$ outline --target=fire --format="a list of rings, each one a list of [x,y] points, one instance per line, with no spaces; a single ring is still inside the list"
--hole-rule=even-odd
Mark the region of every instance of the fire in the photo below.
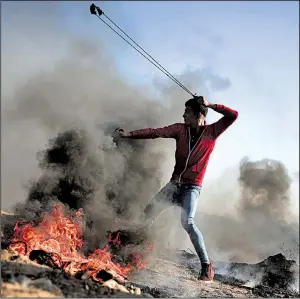
[[[32,223],[28,223],[20,227],[17,221],[14,230],[14,235],[10,249],[15,251],[22,255],[29,255],[34,250],[41,250],[49,254],[51,258],[57,267],[63,268],[65,272],[74,275],[80,272],[85,272],[86,277],[92,277],[94,280],[102,282],[101,278],[97,277],[98,273],[102,270],[112,274],[118,280],[123,281],[133,269],[141,269],[147,265],[142,260],[139,254],[133,254],[132,262],[124,266],[113,262],[112,255],[109,251],[109,246],[107,245],[102,249],[97,249],[87,257],[82,253],[83,241],[83,223],[82,210],[77,211],[73,217],[70,213],[65,213],[62,205],[57,203],[53,207],[52,212],[44,215],[42,222],[37,226]],[[114,240],[109,235],[109,241],[114,244],[120,246],[119,235]],[[153,250],[150,246],[143,250]]]

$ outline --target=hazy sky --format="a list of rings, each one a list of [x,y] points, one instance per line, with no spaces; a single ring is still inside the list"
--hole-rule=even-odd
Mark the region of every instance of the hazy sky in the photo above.
[[[292,173],[298,172],[299,166],[299,96],[299,2],[196,2],[179,1],[173,2],[118,2],[95,2],[113,20],[135,40],[147,50],[173,74],[180,74],[189,69],[209,69],[219,76],[230,79],[230,87],[220,92],[212,92],[210,101],[224,104],[239,111],[239,120],[219,139],[208,170],[208,176],[217,176],[224,170],[237,164],[246,155],[253,160],[268,158],[281,160]],[[120,73],[132,83],[146,85],[149,89],[153,88],[152,80],[161,78],[165,79],[158,70],[136,52],[94,16],[89,15],[89,2],[58,2],[50,8],[56,11],[57,19],[55,29],[58,35],[63,31],[74,35],[91,36],[104,43],[114,57]],[[2,29],[5,36],[5,26],[12,26],[11,18],[22,18],[22,14],[31,13],[35,8],[44,4],[40,2],[26,2],[16,7],[16,3],[2,2],[3,18]],[[216,120],[219,116],[212,112],[209,118],[210,122]],[[192,90],[200,95],[202,90]],[[182,121],[180,112],[177,121]]]

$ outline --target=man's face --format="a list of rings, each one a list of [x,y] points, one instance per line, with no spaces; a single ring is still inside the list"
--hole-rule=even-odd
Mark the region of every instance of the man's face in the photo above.
[[[183,115],[184,121],[186,125],[191,125],[198,122],[198,118],[197,117],[194,113],[191,107],[187,107],[186,106],[185,111]]]

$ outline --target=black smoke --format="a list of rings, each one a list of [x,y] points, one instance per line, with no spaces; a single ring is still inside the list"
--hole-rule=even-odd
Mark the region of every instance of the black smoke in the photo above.
[[[242,194],[239,206],[240,211],[244,217],[250,217],[256,221],[260,216],[267,220],[272,219],[279,219],[283,220],[288,213],[290,208],[291,200],[290,188],[292,180],[285,166],[279,161],[268,159],[253,162],[248,159],[244,159],[240,164],[240,173],[239,180],[242,190]]]

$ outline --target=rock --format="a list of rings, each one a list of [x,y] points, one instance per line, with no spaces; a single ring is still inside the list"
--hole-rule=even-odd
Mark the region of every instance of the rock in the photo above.
[[[55,269],[54,271],[53,269],[53,274],[51,274],[55,277],[60,277],[58,276],[62,275],[62,270],[60,269]]]
[[[11,212],[6,211],[2,210],[1,211],[1,216],[4,215],[12,216],[15,215]]]
[[[22,275],[18,275],[20,276],[16,277],[16,282],[20,284],[22,287],[27,288],[30,283],[32,280],[26,276]]]
[[[88,275],[89,271],[85,271],[85,272],[81,277],[82,280],[86,280],[88,277]]]
[[[286,289],[292,284],[295,283],[294,270],[296,262],[292,260],[287,260],[284,255],[280,254],[276,254],[278,255],[271,256],[266,259],[257,265],[265,269],[265,272],[262,278],[262,284],[271,287]]]
[[[261,262],[255,264],[237,263],[233,263],[229,264],[226,268],[226,275],[227,277],[225,282],[223,278],[221,282],[224,282],[236,285],[245,285],[249,287],[254,287],[261,284],[269,288],[273,288],[288,289],[290,285],[294,283],[295,279],[294,270],[296,262],[292,260],[288,260],[281,254],[276,254],[278,255],[271,256]],[[217,267],[216,272],[220,271]],[[217,279],[218,274],[214,275]]]
[[[154,298],[151,294],[147,293],[143,293],[143,297],[146,298]]]
[[[33,280],[28,283],[28,286],[31,287],[45,290],[50,292],[58,296],[63,296],[62,292],[61,291],[57,286],[53,285],[51,280],[46,278],[41,278],[39,279]]]
[[[108,287],[112,289],[118,290],[122,292],[129,293],[129,292],[125,286],[119,284],[114,280],[110,279],[112,280],[109,280],[103,283],[102,285]]]
[[[12,284],[3,282],[1,285],[1,296],[2,298],[9,297],[15,298],[19,297],[24,298],[58,298],[63,296],[58,296],[47,291],[41,290],[34,288],[26,288],[22,287],[19,283]]]
[[[135,295],[136,295],[140,296],[141,294],[141,289],[139,288],[135,288],[135,292],[134,290]]]
[[[16,252],[12,250],[2,250],[1,253],[1,261],[16,263],[21,264],[27,264],[32,265],[36,267],[41,267],[50,269],[49,268],[49,267],[44,265],[40,265],[30,260],[27,256],[19,255]]]
[[[127,286],[127,289],[129,289],[130,293],[140,296],[141,294],[141,289],[138,287],[132,284],[129,286]]]

